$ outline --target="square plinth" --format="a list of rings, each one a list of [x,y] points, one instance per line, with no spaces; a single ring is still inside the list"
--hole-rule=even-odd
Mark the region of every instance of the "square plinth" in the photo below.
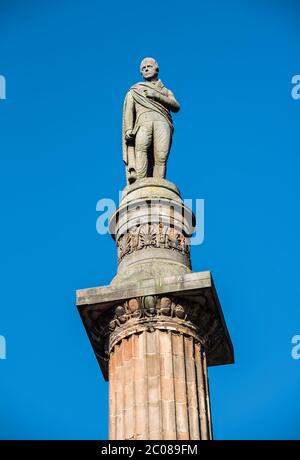
[[[168,295],[177,297],[198,306],[200,310],[205,308],[205,334],[208,345],[206,352],[208,366],[230,364],[234,363],[234,354],[232,344],[211,274],[209,271],[184,274],[180,276],[176,276],[141,280],[135,282],[123,284],[112,284],[107,286],[77,290],[76,295],[76,304],[105,379],[108,380],[108,357],[103,352],[103,332],[99,326],[102,317],[112,308],[125,301],[139,297]],[[202,320],[200,315],[198,327],[203,328]],[[205,298],[205,307],[202,305]]]

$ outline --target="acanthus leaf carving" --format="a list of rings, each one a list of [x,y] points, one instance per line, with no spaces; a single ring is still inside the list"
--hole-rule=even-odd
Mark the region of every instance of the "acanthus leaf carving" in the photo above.
[[[138,250],[154,247],[168,249],[178,251],[183,254],[189,256],[190,252],[190,243],[188,238],[174,228],[166,226],[161,223],[155,223],[151,224],[144,224],[131,229],[120,237],[117,242],[118,256],[119,262],[125,256]]]

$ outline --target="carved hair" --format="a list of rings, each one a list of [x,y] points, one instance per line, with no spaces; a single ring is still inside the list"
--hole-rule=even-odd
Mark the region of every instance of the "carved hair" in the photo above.
[[[159,71],[159,67],[158,63],[155,59],[150,57],[147,57],[143,59],[140,64],[140,71],[142,71],[142,67],[143,67],[145,61],[149,60],[153,62],[152,63],[156,68],[157,73]]]

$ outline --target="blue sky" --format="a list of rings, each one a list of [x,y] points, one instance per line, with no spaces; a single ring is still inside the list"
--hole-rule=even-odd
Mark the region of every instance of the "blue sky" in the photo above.
[[[123,99],[128,88],[139,79],[139,62],[146,55],[154,56],[160,63],[160,77],[181,102],[181,111],[174,116],[175,132],[167,178],[178,185],[184,198],[205,199],[205,239],[202,245],[193,247],[192,258],[194,271],[211,270],[235,349],[236,364],[209,369],[215,439],[300,439],[299,410],[300,360],[291,359],[292,337],[300,333],[299,232],[299,127],[300,101],[291,98],[291,77],[299,73],[300,8],[296,1],[282,0],[265,1],[251,0],[162,1],[158,4],[130,0],[126,2],[77,1],[51,2],[0,0],[0,74],[6,76],[7,100],[0,100],[1,288],[0,334],[6,338],[7,360],[0,360],[0,439],[107,439],[107,385],[103,380],[75,306],[75,289],[109,284],[116,271],[115,246],[109,235],[101,236],[96,233],[96,202],[102,198],[118,199],[118,194],[125,184],[121,150],[121,119]]]

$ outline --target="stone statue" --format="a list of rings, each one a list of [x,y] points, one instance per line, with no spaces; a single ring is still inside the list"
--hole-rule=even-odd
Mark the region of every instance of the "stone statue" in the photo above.
[[[172,92],[166,88],[158,77],[159,68],[157,62],[152,58],[144,58],[140,65],[140,71],[145,81],[138,83],[131,87],[127,94],[124,102],[123,117],[123,157],[126,167],[126,173],[127,183],[132,183],[136,180],[148,177],[165,178],[166,172],[166,164],[172,142],[173,128],[172,118],[170,112],[179,112],[180,106]]]

